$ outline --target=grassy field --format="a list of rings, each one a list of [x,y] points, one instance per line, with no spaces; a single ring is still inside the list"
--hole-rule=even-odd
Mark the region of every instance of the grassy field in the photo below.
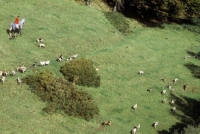
[[[5,83],[0,85],[0,133],[3,134],[34,134],[92,134],[96,133],[103,134],[123,134],[130,133],[131,129],[138,124],[141,124],[141,128],[136,134],[154,134],[158,133],[163,134],[168,133],[173,126],[180,122],[184,122],[194,118],[189,114],[191,109],[187,106],[192,102],[199,101],[200,85],[199,79],[193,77],[192,71],[185,66],[189,64],[200,66],[200,61],[193,58],[184,59],[188,54],[188,50],[196,53],[200,51],[200,41],[199,34],[193,33],[175,24],[167,25],[163,25],[164,28],[151,28],[145,27],[134,20],[122,18],[126,22],[130,24],[131,33],[126,36],[118,30],[118,28],[106,15],[106,11],[99,9],[97,3],[90,7],[75,2],[71,0],[28,0],[8,1],[0,0],[0,63],[0,71],[16,69],[19,65],[24,64],[28,67],[35,61],[38,63],[44,60],[51,60],[50,65],[33,69],[29,69],[23,74],[18,72],[16,76],[10,76],[6,77]],[[49,115],[42,111],[46,104],[39,99],[36,95],[30,92],[27,85],[17,85],[16,81],[17,77],[21,78],[36,72],[47,69],[54,73],[58,77],[62,77],[59,69],[66,62],[58,63],[55,59],[61,54],[66,58],[77,53],[79,58],[84,58],[91,59],[99,69],[99,73],[101,77],[101,86],[97,88],[78,87],[93,95],[96,101],[100,110],[100,115],[96,118],[88,122],[82,119],[59,114]],[[22,35],[13,40],[8,40],[9,36],[6,32],[14,18],[19,15],[27,20],[22,30]],[[167,102],[175,98],[177,102],[177,111],[174,115],[170,110],[173,107]],[[179,78],[178,82],[171,87],[175,89],[175,93],[171,93],[167,88],[168,83],[172,83],[173,78]],[[35,40],[40,37],[43,38],[47,48],[39,48]],[[99,127],[102,121],[112,120],[112,125],[109,127]],[[157,129],[153,129],[152,124],[156,121],[160,121]],[[139,108],[134,111],[130,108],[137,103]],[[160,95],[163,88],[168,90],[165,95]],[[138,75],[138,70],[144,70],[144,75]],[[185,92],[183,88],[183,84],[188,84],[188,88]],[[161,101],[166,97],[167,103],[163,105]],[[160,81],[163,76],[167,78],[166,82]],[[146,90],[151,87],[153,90],[151,93]]]

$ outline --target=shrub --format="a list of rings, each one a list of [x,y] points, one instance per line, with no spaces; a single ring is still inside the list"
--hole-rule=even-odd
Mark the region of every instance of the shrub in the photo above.
[[[23,81],[31,87],[30,89],[39,96],[42,100],[47,102],[47,105],[43,110],[48,113],[51,114],[55,113],[57,111],[63,111],[68,114],[68,115],[77,117],[81,117],[87,120],[88,120],[99,114],[99,110],[92,96],[87,93],[83,91],[80,91],[74,87],[71,83],[66,80],[59,78],[55,78],[52,73],[48,71],[43,71],[45,72],[40,72],[34,75],[30,75],[23,79]]]
[[[93,65],[93,62],[89,60],[83,58],[81,59],[76,59],[66,63],[62,68],[61,66],[61,72],[68,81],[73,82],[79,85],[91,87],[91,86],[98,87],[100,86],[100,76],[98,76],[97,72]]]

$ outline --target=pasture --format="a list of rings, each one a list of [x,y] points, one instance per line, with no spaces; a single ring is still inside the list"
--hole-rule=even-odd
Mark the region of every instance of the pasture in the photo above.
[[[193,103],[193,109],[200,100],[200,84],[199,79],[195,78],[187,66],[188,64],[200,67],[200,61],[194,58],[183,59],[188,55],[187,50],[196,53],[200,51],[200,41],[199,34],[191,32],[175,24],[166,24],[161,28],[152,28],[146,27],[135,20],[123,18],[130,26],[131,34],[125,35],[117,29],[113,22],[106,17],[106,11],[96,8],[98,4],[91,7],[79,4],[72,0],[30,0],[6,1],[0,0],[0,38],[0,71],[10,71],[23,64],[27,67],[27,71],[23,74],[18,72],[16,76],[7,76],[4,84],[0,84],[0,133],[5,134],[15,133],[16,134],[28,133],[55,134],[92,134],[96,133],[101,134],[129,134],[131,129],[139,123],[141,127],[137,134],[154,134],[158,133],[163,134],[168,133],[173,126],[180,122],[186,122],[195,118],[190,113],[195,111],[188,105]],[[78,87],[82,90],[85,90],[92,95],[97,103],[100,110],[100,115],[92,120],[88,122],[82,119],[60,114],[49,115],[42,111],[45,105],[36,95],[30,92],[26,84],[18,85],[16,81],[17,77],[22,78],[33,73],[43,70],[50,70],[56,77],[63,77],[59,71],[61,66],[65,64],[65,61],[57,62],[56,59],[61,54],[66,58],[74,54],[78,54],[78,58],[84,58],[91,59],[99,69],[99,73],[101,78],[101,84],[99,88]],[[14,18],[19,15],[26,20],[22,30],[22,35],[18,36],[15,40],[9,40],[9,36],[6,32]],[[37,66],[34,70],[28,67],[35,62],[45,61],[50,59],[50,65],[42,67]],[[169,103],[170,99],[176,99],[177,110],[175,114],[169,110],[173,107]],[[171,85],[175,90],[172,94],[166,86],[175,78],[179,79],[177,83]],[[37,38],[44,38],[45,49],[38,47]],[[108,120],[112,120],[112,126],[100,127],[101,123]],[[156,121],[160,121],[156,129],[151,126]],[[163,88],[167,90],[166,95],[160,95]],[[139,106],[135,111],[131,108],[135,103]],[[143,76],[138,74],[138,70],[144,70]],[[183,87],[184,83],[188,85],[188,89],[184,91]],[[161,102],[165,97],[167,101],[166,105]],[[165,83],[160,79],[166,77]],[[146,90],[151,87],[152,93]]]

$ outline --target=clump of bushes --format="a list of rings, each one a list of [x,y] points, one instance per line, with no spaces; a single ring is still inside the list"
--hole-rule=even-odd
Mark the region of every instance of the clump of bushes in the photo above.
[[[100,85],[100,77],[97,73],[96,69],[95,69],[92,61],[82,58],[80,59],[75,59],[71,61],[66,63],[62,68],[61,66],[61,72],[68,81],[70,82],[77,83],[75,84],[85,86],[92,87],[99,87]]]
[[[46,71],[37,73],[33,75],[30,75],[23,79],[23,82],[29,85],[31,90],[39,96],[42,100],[47,102],[47,106],[44,109],[44,111],[50,114],[52,114],[58,111],[64,111],[64,113],[66,113],[71,116],[84,118],[85,120],[89,120],[100,113],[96,103],[95,102],[91,95],[83,91],[78,90],[77,88],[73,86],[71,82],[69,82],[66,80],[59,78],[54,77],[52,73],[47,70]]]
[[[123,17],[125,16],[121,14],[116,12],[106,12],[104,13],[106,17],[113,26],[120,32],[126,35],[127,35],[131,33],[131,29],[129,23],[126,19],[126,17]]]

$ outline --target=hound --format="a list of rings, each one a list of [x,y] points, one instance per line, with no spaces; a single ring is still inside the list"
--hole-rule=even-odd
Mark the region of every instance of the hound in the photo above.
[[[131,130],[131,134],[136,134],[137,128],[135,128]]]
[[[166,103],[166,99],[164,98],[162,102],[165,103]]]
[[[107,121],[102,123],[102,126],[109,125],[110,127],[111,123],[111,120],[109,120]]]
[[[35,69],[36,65],[36,62],[34,62],[30,67],[30,68],[34,67]]]
[[[45,61],[45,65],[49,65],[50,61]]]
[[[41,61],[43,62],[40,62],[40,66],[42,67],[45,66],[45,61]]]
[[[176,83],[178,80],[178,78],[175,78],[173,81],[173,83]]]
[[[139,70],[138,74],[144,74],[144,71]]]
[[[40,47],[45,48],[45,44],[42,43],[37,46]]]
[[[136,110],[137,109],[137,105],[136,103],[133,107],[132,105],[132,109]]]
[[[154,121],[153,127],[154,125],[155,130],[159,122],[157,120],[155,123]]]
[[[3,84],[5,80],[6,77],[4,75],[1,79],[2,83]]]
[[[13,69],[11,75],[14,75],[12,76],[16,75],[16,73]]]
[[[166,92],[166,90],[163,90],[161,93],[163,96]]]
[[[57,61],[61,62],[63,60],[63,56],[61,54],[57,59]]]
[[[36,41],[39,43],[43,42],[43,39],[42,38],[38,38]]]
[[[18,76],[17,81],[17,82],[20,86],[21,83],[21,80]]]

